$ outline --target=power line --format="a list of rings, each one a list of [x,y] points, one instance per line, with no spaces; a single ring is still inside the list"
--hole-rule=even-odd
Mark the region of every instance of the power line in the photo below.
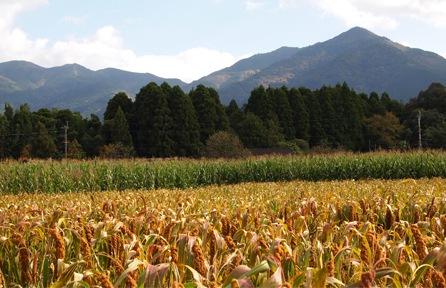
[[[418,144],[420,150],[421,148],[422,150],[422,144],[421,127],[421,110],[418,110],[418,132],[419,136],[418,134],[419,146]]]
[[[67,132],[69,128],[68,122],[67,120],[66,125],[65,125],[61,128],[64,129],[64,142],[65,156],[66,160],[68,157],[68,152],[67,154],[68,150],[67,148],[68,146],[68,136]]]

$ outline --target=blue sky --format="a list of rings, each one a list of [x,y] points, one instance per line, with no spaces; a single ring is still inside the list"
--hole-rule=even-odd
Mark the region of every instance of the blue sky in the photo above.
[[[77,63],[94,70],[111,67],[137,72],[148,72],[162,77],[177,78],[189,82],[230,65],[243,58],[259,53],[269,52],[283,46],[303,47],[327,40],[355,26],[361,26],[379,35],[408,46],[434,52],[446,58],[446,1],[442,0],[258,0],[131,0],[127,1],[117,0],[0,0],[0,62],[15,60],[27,60],[45,67],[58,66],[69,63]]]

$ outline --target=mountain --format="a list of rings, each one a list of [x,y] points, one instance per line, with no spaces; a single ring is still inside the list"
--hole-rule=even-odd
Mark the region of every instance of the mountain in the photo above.
[[[317,89],[325,85],[334,85],[345,82],[358,93],[364,92],[368,94],[373,91],[379,94],[387,92],[391,98],[406,102],[411,98],[416,97],[421,90],[425,90],[433,82],[446,83],[446,59],[434,53],[407,47],[375,34],[363,28],[355,27],[330,40],[299,49],[295,48],[286,48],[288,53],[279,54],[284,58],[277,56],[281,49],[242,60],[230,67],[213,73],[208,76],[201,78],[198,82],[218,89],[222,102],[226,104],[232,99],[236,99],[239,104],[246,102],[253,88],[260,85],[277,87],[284,85],[288,87],[297,87],[304,86],[311,89]],[[258,58],[262,59],[263,65],[255,65]]]
[[[283,47],[268,53],[258,54],[238,62],[231,66],[213,73],[189,84],[176,79],[164,79],[148,73],[133,73],[111,68],[93,71],[76,64],[71,64],[47,69],[26,61],[15,61],[0,63],[0,105],[7,102],[18,108],[19,104],[28,103],[33,110],[45,107],[62,109],[66,108],[80,112],[87,117],[91,112],[101,117],[109,99],[121,91],[132,97],[144,86],[152,81],[160,84],[165,81],[171,86],[178,85],[187,93],[199,84],[217,89],[223,104],[228,104],[234,98],[240,105],[246,102],[252,90],[260,85],[277,87],[284,85],[290,88],[304,86],[313,90],[321,87],[345,82],[358,93],[363,92],[369,94],[374,91],[380,94],[387,91],[391,98],[406,102],[434,82],[446,84],[446,59],[434,53],[407,47],[375,34],[363,28],[355,27],[327,41],[301,48]]]
[[[24,61],[11,61],[0,64],[0,105],[6,102],[17,108],[24,103],[28,103],[33,111],[42,108],[70,109],[74,111],[78,111],[87,116],[93,113],[101,117],[110,98],[121,91],[132,97],[144,86],[152,81],[160,84],[165,81],[171,85],[186,85],[182,81],[175,79],[164,79],[148,73],[134,73],[111,68],[95,71],[90,70],[78,64],[68,64],[60,67],[46,68]]]
[[[258,54],[239,61],[233,65],[213,73],[189,84],[184,86],[187,92],[192,88],[200,84],[217,89],[217,90],[222,89],[235,83],[241,82],[271,65],[282,60],[287,59],[296,54],[299,48],[283,47],[268,53]]]

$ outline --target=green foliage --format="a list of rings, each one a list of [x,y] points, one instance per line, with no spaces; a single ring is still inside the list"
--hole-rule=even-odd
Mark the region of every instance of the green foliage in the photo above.
[[[115,115],[111,121],[111,125],[110,125],[112,133],[111,132],[111,137],[112,143],[117,143],[119,142],[126,146],[133,147],[133,142],[129,129],[128,123],[124,113],[120,106],[119,106]]]
[[[74,139],[74,140],[68,143],[67,152],[67,157],[71,159],[81,159],[85,158],[86,154],[83,150],[82,145],[76,140],[78,139]]]
[[[430,110],[434,109],[441,113],[446,113],[446,87],[440,83],[432,83],[426,91],[421,91],[417,97],[409,101],[407,108],[411,110],[415,109],[419,109]]]
[[[200,139],[203,144],[212,134],[218,131],[229,130],[229,123],[225,113],[224,108],[220,102],[217,92],[213,89],[207,88],[203,85],[198,85],[196,88],[191,90],[189,94],[191,100],[194,107],[197,118],[200,128]]]
[[[152,82],[142,88],[136,96],[135,102],[134,123],[137,127],[135,147],[138,155],[146,157],[169,157],[173,155],[174,143],[172,139],[172,131],[173,121],[171,117],[166,94],[156,83]]]
[[[306,140],[302,139],[293,139],[293,140],[282,142],[280,142],[278,146],[291,149],[295,154],[299,154],[308,153],[310,150],[309,144]]]
[[[121,111],[124,115],[126,121],[128,126],[132,118],[133,108],[133,103],[131,99],[123,92],[118,92],[114,97],[110,99],[107,105],[106,109],[104,113],[104,126],[102,132],[104,142],[108,144],[117,142],[116,139],[112,139],[115,133],[114,129],[117,129],[113,125],[112,121],[116,116],[119,109],[121,109]],[[133,143],[130,144],[128,140],[126,140],[122,143],[128,143],[128,145],[133,145]]]
[[[367,131],[370,138],[370,145],[374,145],[375,147],[386,148],[384,149],[396,148],[398,142],[399,136],[403,129],[403,126],[399,122],[399,120],[396,116],[389,112],[388,112],[383,116],[375,114],[371,117],[364,120]]]
[[[446,87],[439,83],[432,83],[426,91],[421,91],[417,97],[410,100],[408,104],[405,106],[401,116],[403,123],[407,130],[406,139],[412,147],[418,147],[419,136],[418,117],[421,112],[421,119],[422,143],[423,147],[436,148],[444,148],[446,144],[445,142],[444,135],[446,135],[446,124],[445,126],[446,112]]]
[[[243,142],[245,147],[252,148],[260,148],[269,146],[269,139],[271,138],[267,130],[262,121],[259,117],[252,113],[249,112],[240,116],[240,118],[234,120],[233,128],[239,136],[240,140]],[[234,118],[235,112],[230,118]]]
[[[203,152],[203,156],[210,158],[242,158],[246,157],[250,155],[249,151],[245,149],[242,143],[239,139],[237,135],[224,131],[219,131],[212,135],[206,142]]]
[[[17,158],[19,156],[17,153],[23,150],[26,145],[31,143],[32,139],[33,127],[32,118],[32,114],[28,105],[24,104],[15,112],[10,131],[14,134],[11,136],[12,144],[12,151],[13,157]]]
[[[115,142],[117,143],[113,143],[106,145],[102,146],[101,148],[99,157],[101,158],[116,159],[125,159],[134,157],[135,154],[132,146],[129,146],[124,144],[120,142]]]
[[[104,113],[104,120],[109,120],[114,118],[119,108],[121,108],[121,109],[126,116],[126,119],[129,120],[131,119],[131,114],[133,110],[133,103],[131,99],[124,93],[120,92],[114,95],[114,97],[110,99],[107,105],[106,109]]]
[[[174,142],[174,155],[179,156],[196,156],[198,148],[202,146],[200,140],[200,128],[191,99],[183,92],[179,86],[170,87],[167,83],[163,83],[161,87],[166,94],[169,107],[170,115],[172,119],[172,139]]]
[[[32,142],[31,155],[36,158],[49,158],[53,156],[57,153],[57,148],[52,137],[51,138],[44,124],[39,121],[36,125],[34,135]]]
[[[293,125],[295,128],[295,138],[308,140],[310,136],[310,120],[309,116],[308,109],[305,105],[304,98],[297,88],[292,88],[288,94],[288,100],[293,116]]]
[[[357,151],[367,151],[372,148],[391,149],[407,149],[418,146],[418,116],[421,111],[421,126],[423,147],[434,148],[444,148],[446,144],[446,129],[443,100],[446,90],[442,84],[434,83],[405,106],[400,102],[391,99],[386,92],[379,97],[374,91],[370,95],[358,94],[345,83],[334,86],[324,86],[313,91],[304,87],[288,89],[284,86],[279,88],[259,86],[253,89],[246,105],[240,108],[233,99],[227,108],[222,105],[215,89],[199,85],[187,95],[177,86],[172,87],[165,83],[160,86],[153,82],[141,88],[134,102],[124,93],[117,93],[108,103],[103,122],[93,113],[90,118],[84,118],[76,111],[43,108],[31,113],[29,106],[25,104],[15,111],[9,104],[5,104],[3,116],[0,113],[0,158],[18,158],[25,145],[32,144],[31,157],[57,157],[64,152],[64,126],[68,125],[68,142],[78,141],[86,157],[97,157],[103,144],[120,143],[134,148],[138,157],[148,157],[197,156],[209,137],[219,131],[231,131],[237,135],[246,148],[276,147],[280,143],[302,139],[308,142],[312,150],[329,152],[342,150]]]
[[[289,157],[255,158],[244,160],[223,161],[219,160],[147,161],[98,161],[100,160],[64,162],[32,160],[28,163],[24,164],[17,162],[3,162],[0,166],[0,194],[34,193],[38,191],[46,193],[82,191],[97,191],[110,190],[196,187],[217,184],[232,184],[246,182],[267,182],[288,181],[298,179],[312,181],[325,181],[349,179],[394,179],[446,177],[446,153],[433,151],[425,153],[386,153],[317,155]],[[109,156],[123,157],[121,152],[114,152]],[[104,151],[105,156],[109,151]]]

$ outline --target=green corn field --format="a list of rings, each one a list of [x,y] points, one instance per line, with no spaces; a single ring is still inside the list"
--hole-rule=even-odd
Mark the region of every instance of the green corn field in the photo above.
[[[117,161],[98,160],[80,161],[40,161],[36,160],[25,164],[12,161],[0,163],[0,194],[37,193],[57,193],[83,191],[129,190],[170,188],[193,188],[216,184],[236,184],[246,182],[268,182],[302,180],[313,181],[345,180],[350,179],[403,179],[408,178],[417,179],[425,177],[446,177],[446,153],[442,152],[431,151],[427,152],[363,154],[343,154],[294,157],[274,157],[227,161],[191,160],[157,160],[151,161],[138,159]]]

